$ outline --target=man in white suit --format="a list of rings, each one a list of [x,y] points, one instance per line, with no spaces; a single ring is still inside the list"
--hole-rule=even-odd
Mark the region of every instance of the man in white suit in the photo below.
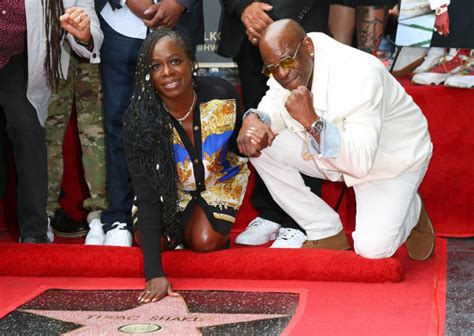
[[[47,197],[47,157],[45,139],[44,123],[47,117],[52,85],[53,87],[62,75],[66,76],[71,49],[80,56],[88,59],[92,62],[99,62],[99,52],[103,37],[92,0],[76,0],[50,1],[27,0],[2,3],[2,20],[0,20],[0,112],[3,122],[0,126],[0,153],[6,152],[6,138],[8,137],[12,145],[18,182],[17,190],[18,200],[18,221],[20,229],[20,242],[39,243],[48,243],[52,238],[47,236],[48,220],[45,209]]]
[[[276,201],[306,232],[307,240],[302,247],[319,248],[348,249],[348,245],[338,214],[304,186],[300,173],[332,181],[343,181],[354,188],[357,204],[356,228],[353,234],[355,253],[368,258],[389,258],[406,240],[409,255],[414,259],[423,260],[431,256],[434,246],[434,232],[417,191],[427,168],[432,152],[432,146],[425,117],[404,89],[386,70],[381,62],[373,56],[342,44],[321,33],[306,34],[296,22],[289,20],[279,20],[268,27],[259,43],[260,50],[265,66],[262,71],[270,76],[269,89],[256,110],[248,111],[238,138],[239,150],[252,157],[251,161]]]

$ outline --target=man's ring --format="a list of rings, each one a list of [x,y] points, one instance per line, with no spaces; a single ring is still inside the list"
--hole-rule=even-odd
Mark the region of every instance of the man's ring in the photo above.
[[[149,294],[152,292],[150,291],[144,291],[144,293]]]
[[[257,44],[258,42],[258,38],[254,37],[253,37],[251,41],[252,41],[253,44]]]

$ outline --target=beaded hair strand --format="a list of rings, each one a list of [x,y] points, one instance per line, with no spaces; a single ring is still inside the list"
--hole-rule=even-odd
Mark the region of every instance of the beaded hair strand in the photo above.
[[[59,80],[62,78],[61,63],[61,44],[64,33],[60,26],[60,16],[64,13],[63,0],[42,0],[45,20],[46,46],[46,56],[44,62],[44,67],[50,88],[57,88],[59,84]]]
[[[151,59],[152,53],[158,41],[165,37],[169,37],[181,47],[192,62],[196,64],[195,57],[191,48],[180,34],[170,29],[159,29],[150,34],[143,43],[139,52],[135,77],[135,87],[131,102],[124,116],[124,126],[128,132],[131,146],[129,157],[129,168],[131,173],[146,176],[150,184],[160,198],[155,202],[161,202],[162,208],[162,234],[171,238],[171,247],[181,243],[178,208],[178,195],[177,184],[178,178],[173,147],[173,126],[171,117],[165,109],[162,101],[155,89],[151,80]]]

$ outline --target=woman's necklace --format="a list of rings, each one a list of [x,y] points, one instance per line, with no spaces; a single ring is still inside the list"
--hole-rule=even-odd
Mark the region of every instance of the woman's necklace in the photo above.
[[[196,102],[196,93],[193,89],[193,99],[192,103],[190,107],[186,113],[186,114],[179,118],[174,118],[180,123],[181,123],[189,117],[194,108],[194,106]],[[168,113],[170,113],[166,105],[166,104],[163,103],[163,105],[165,109]]]

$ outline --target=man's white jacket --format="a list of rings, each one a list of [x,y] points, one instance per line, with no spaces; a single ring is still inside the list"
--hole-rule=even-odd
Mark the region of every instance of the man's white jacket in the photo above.
[[[338,180],[342,175],[346,184],[350,186],[369,181],[394,177],[406,171],[416,170],[431,157],[432,147],[426,120],[420,109],[400,84],[385,68],[381,61],[373,56],[342,44],[322,33],[308,33],[314,44],[314,63],[312,84],[313,104],[318,115],[338,129],[340,134],[339,151],[331,158],[323,158],[313,154],[313,160],[320,171],[330,180]],[[268,82],[269,89],[257,108],[270,116],[272,131],[278,132],[286,128],[300,136],[305,141],[309,137],[302,125],[291,117],[283,105],[290,92],[281,86],[271,77]]]

